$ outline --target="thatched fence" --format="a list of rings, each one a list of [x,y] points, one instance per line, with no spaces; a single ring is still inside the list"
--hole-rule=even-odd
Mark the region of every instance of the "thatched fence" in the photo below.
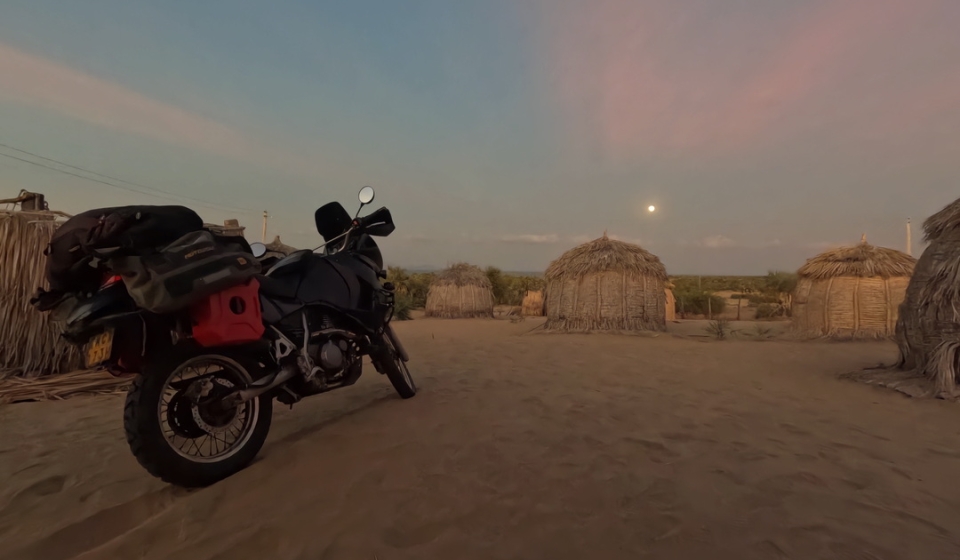
[[[543,290],[537,290],[535,291],[527,291],[522,300],[522,316],[539,317],[544,315],[544,305]]]
[[[60,329],[50,319],[49,314],[40,313],[29,304],[29,300],[38,287],[45,285],[44,271],[45,259],[43,252],[58,225],[57,214],[44,211],[12,211],[0,210],[0,326],[0,379],[13,375],[26,376],[72,371],[82,364],[79,350],[60,339]]]
[[[894,335],[898,312],[916,263],[914,258],[894,249],[873,246],[867,243],[864,237],[859,245],[827,251],[808,260],[797,272],[798,279],[792,310],[793,327],[802,336],[813,338],[823,337],[836,338],[886,338]]]

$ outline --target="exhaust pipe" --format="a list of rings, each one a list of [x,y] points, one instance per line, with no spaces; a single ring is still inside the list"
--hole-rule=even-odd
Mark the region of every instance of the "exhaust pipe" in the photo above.
[[[224,398],[224,404],[235,406],[253,399],[285,383],[298,374],[298,368],[293,364],[288,364],[275,374],[256,381],[247,388],[238,391]]]

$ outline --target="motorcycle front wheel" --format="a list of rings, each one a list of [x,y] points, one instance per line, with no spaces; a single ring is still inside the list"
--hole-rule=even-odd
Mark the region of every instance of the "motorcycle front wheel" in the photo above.
[[[407,365],[400,357],[389,336],[383,336],[383,343],[384,351],[378,356],[375,357],[377,370],[386,375],[397,392],[404,399],[409,399],[416,395],[417,391],[417,386]]]
[[[168,483],[188,488],[207,486],[235,474],[253,461],[266,439],[272,419],[272,399],[263,395],[233,407],[221,406],[221,399],[235,388],[244,386],[253,381],[250,368],[243,365],[241,360],[218,354],[205,354],[144,365],[144,370],[135,380],[127,395],[124,413],[124,428],[129,447],[140,464],[152,475]]]

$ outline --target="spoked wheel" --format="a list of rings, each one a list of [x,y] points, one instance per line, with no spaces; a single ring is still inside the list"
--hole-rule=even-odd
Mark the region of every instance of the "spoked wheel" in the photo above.
[[[249,464],[260,450],[269,430],[272,414],[272,399],[262,396],[235,406],[225,406],[221,400],[234,389],[248,384],[253,380],[249,370],[239,362],[226,356],[212,354],[192,357],[176,363],[150,365],[135,381],[128,394],[124,417],[125,432],[132,452],[148,472],[169,483],[187,487],[205,486],[232,475]]]
[[[385,373],[399,395],[404,399],[412,398],[417,392],[417,388],[414,380],[406,363],[400,357],[392,342],[388,336],[384,336],[384,344],[386,351],[383,355],[377,358],[379,363],[379,371]]]

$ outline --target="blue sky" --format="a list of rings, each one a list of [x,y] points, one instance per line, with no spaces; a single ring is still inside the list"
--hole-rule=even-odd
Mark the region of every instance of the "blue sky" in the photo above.
[[[394,212],[399,230],[382,244],[389,262],[404,265],[443,265],[458,259],[515,270],[539,270],[565,249],[607,231],[658,253],[672,273],[761,273],[772,268],[794,268],[825,247],[857,241],[864,232],[872,242],[903,248],[905,218],[918,222],[956,197],[960,166],[953,161],[960,145],[960,9],[955,2],[932,0],[811,0],[805,3],[752,0],[665,2],[619,0],[260,2],[218,0],[195,2],[5,0],[0,8],[0,142],[179,196],[211,221],[240,217],[251,239],[259,238],[261,210],[271,211],[270,232],[295,245],[313,245],[312,209],[334,198],[352,208],[356,190],[368,183]],[[70,211],[121,203],[167,203],[165,199],[125,192],[0,157],[0,188],[12,195],[21,188],[45,192],[55,207]]]

